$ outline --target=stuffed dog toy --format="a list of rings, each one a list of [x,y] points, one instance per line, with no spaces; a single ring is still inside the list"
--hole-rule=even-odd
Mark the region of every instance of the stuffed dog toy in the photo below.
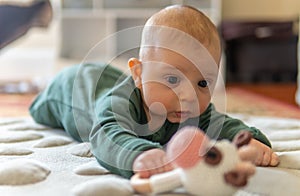
[[[255,166],[251,161],[256,157],[255,149],[247,145],[250,141],[252,137],[251,132],[243,131],[236,135],[232,142],[225,140],[216,141],[208,138],[203,131],[195,127],[184,127],[176,133],[168,144],[166,151],[167,156],[175,169],[169,172],[153,175],[148,179],[140,178],[138,174],[134,175],[131,179],[131,185],[137,193],[159,193],[171,191],[182,186],[187,193],[195,195],[232,195],[240,188],[245,186],[248,180],[255,172]]]

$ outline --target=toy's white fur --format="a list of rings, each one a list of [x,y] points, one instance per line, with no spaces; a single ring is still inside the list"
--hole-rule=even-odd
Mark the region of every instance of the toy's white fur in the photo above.
[[[153,193],[159,193],[169,191],[182,186],[186,191],[195,195],[231,195],[239,189],[230,185],[225,182],[224,175],[226,172],[234,170],[237,163],[241,162],[238,156],[237,149],[233,144],[228,141],[224,140],[217,142],[211,141],[210,145],[213,145],[220,150],[222,155],[222,159],[220,163],[216,165],[211,165],[207,164],[204,160],[199,161],[194,167],[186,169],[178,168],[172,171],[166,173],[155,175],[150,178],[150,185]]]
[[[222,140],[224,141],[216,142],[215,147],[219,149],[222,155],[222,159],[220,163],[216,165],[211,165],[207,164],[204,160],[199,161],[195,166],[189,169],[184,169],[181,173],[181,177],[183,186],[189,193],[205,195],[231,195],[238,189],[228,184],[227,184],[224,178],[224,174],[230,171],[235,169],[236,164],[240,162],[240,160],[238,156],[237,149],[233,144],[228,141]]]
[[[140,179],[135,176],[132,179],[132,186],[139,192],[145,193],[149,192],[156,193],[171,191],[179,187],[183,188],[189,193],[195,195],[233,195],[239,188],[244,186],[251,175],[253,175],[255,171],[255,166],[246,160],[242,160],[242,155],[240,149],[247,155],[252,156],[253,149],[248,146],[237,147],[236,144],[227,140],[223,140],[219,141],[211,140],[200,130],[194,127],[185,127],[176,134],[172,139],[169,144],[166,152],[168,157],[171,159],[175,169],[169,172],[154,175],[149,178],[151,179]],[[199,156],[199,159],[191,164],[185,164],[183,160],[187,160],[191,156]],[[195,138],[189,142],[180,142],[183,140],[189,141],[190,137]],[[179,148],[182,156],[177,155]]]

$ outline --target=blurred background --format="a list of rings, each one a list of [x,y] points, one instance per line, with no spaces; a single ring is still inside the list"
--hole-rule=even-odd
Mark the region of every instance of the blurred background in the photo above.
[[[85,61],[108,61],[123,69],[127,69],[126,61],[128,57],[137,56],[138,48],[134,47],[139,45],[141,28],[128,31],[126,29],[143,25],[148,18],[163,7],[174,4],[185,4],[193,6],[207,14],[218,28],[222,38],[223,52],[222,66],[224,79],[227,87],[236,87],[260,94],[294,106],[300,105],[300,92],[296,92],[300,84],[300,78],[297,86],[297,78],[299,74],[298,57],[298,45],[300,0],[192,0],[53,0],[49,1],[37,0],[0,0],[0,93],[33,93],[43,89],[56,72],[65,67]],[[19,17],[24,18],[23,24],[18,24],[17,30],[12,30],[14,21],[20,21]],[[13,8],[13,14],[9,16],[7,12]],[[26,15],[29,20],[24,20]]]

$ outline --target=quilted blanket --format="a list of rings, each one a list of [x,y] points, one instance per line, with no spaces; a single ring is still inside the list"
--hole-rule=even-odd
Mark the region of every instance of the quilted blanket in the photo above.
[[[89,143],[79,143],[73,140],[62,130],[54,129],[37,124],[29,117],[24,117],[20,118],[0,118],[0,190],[1,196],[11,195],[16,196],[55,195],[59,196],[78,195],[135,195],[128,180],[111,174],[99,164],[97,162],[91,153]],[[249,125],[258,127],[267,135],[280,158],[280,163],[278,167],[257,167],[256,173],[250,180],[247,186],[235,194],[238,195],[300,195],[300,119],[275,118],[233,114],[237,117],[243,120]],[[161,195],[186,195],[184,189],[177,189],[172,192]]]

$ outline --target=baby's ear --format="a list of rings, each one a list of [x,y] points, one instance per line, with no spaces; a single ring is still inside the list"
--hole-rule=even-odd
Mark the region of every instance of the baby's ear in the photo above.
[[[141,77],[142,69],[142,65],[141,61],[137,60],[139,59],[134,58],[130,58],[128,61],[128,65],[130,69],[131,73],[131,75],[135,83],[136,87],[138,87],[138,89],[141,85]]]

